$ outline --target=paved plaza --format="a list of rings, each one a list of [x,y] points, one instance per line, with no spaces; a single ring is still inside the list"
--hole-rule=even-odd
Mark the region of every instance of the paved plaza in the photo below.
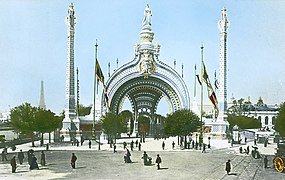
[[[238,153],[239,146],[234,145],[233,147],[225,140],[220,139],[222,138],[211,139],[212,149],[207,149],[206,153],[201,153],[201,150],[183,150],[177,145],[177,138],[168,138],[165,140],[161,140],[146,139],[146,143],[142,143],[142,151],[138,151],[136,147],[131,152],[131,159],[134,163],[124,163],[123,158],[125,152],[122,145],[123,141],[130,142],[137,139],[121,139],[117,141],[117,153],[113,153],[113,149],[106,144],[101,146],[101,151],[98,151],[98,145],[92,145],[91,149],[88,148],[88,141],[81,146],[77,147],[70,144],[61,145],[51,144],[49,151],[45,151],[47,162],[47,166],[40,166],[40,170],[29,170],[25,152],[25,163],[22,165],[18,165],[15,175],[11,173],[11,167],[8,161],[0,164],[0,179],[93,179],[172,179],[203,179],[208,180],[229,179],[272,179],[285,179],[285,173],[276,173],[272,166],[273,155],[275,144],[270,144],[265,149],[260,143],[259,146],[260,153],[269,155],[269,168],[264,169],[263,164],[261,159],[254,159],[249,155]],[[143,165],[142,155],[143,151],[147,151],[148,155],[152,157],[154,163],[156,154],[160,154],[162,159],[161,170],[157,170],[156,165],[148,166]],[[72,169],[70,165],[71,153],[74,152],[78,158],[76,165],[76,169]],[[228,159],[231,159],[232,169],[232,175],[226,175],[225,168],[225,164]],[[16,152],[22,149],[26,152],[30,147],[30,143],[17,146]],[[40,151],[45,149],[45,147],[35,147],[34,149],[40,165]],[[164,151],[161,146],[162,141],[167,145]],[[176,145],[173,150],[171,146],[172,141],[175,141]],[[252,143],[250,141],[247,145],[243,145],[244,149],[248,145],[251,147]],[[9,160],[13,154],[9,148]]]

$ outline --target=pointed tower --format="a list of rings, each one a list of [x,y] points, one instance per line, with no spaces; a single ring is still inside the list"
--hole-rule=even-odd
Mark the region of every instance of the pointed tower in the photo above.
[[[44,83],[45,82],[41,81],[41,85],[40,98],[39,107],[45,110],[46,110],[46,108],[44,96]]]
[[[76,116],[76,106],[75,85],[74,60],[74,40],[75,28],[76,20],[74,8],[73,3],[70,3],[68,11],[68,15],[66,19],[67,30],[68,34],[68,52],[66,68],[66,96],[65,115],[65,119],[64,117],[61,133],[64,137],[64,141],[69,141],[74,138],[80,140],[79,121],[78,116]]]
[[[219,72],[219,94],[218,98],[219,110],[219,114],[217,120],[218,122],[222,122],[226,120],[227,104],[227,30],[229,27],[230,23],[227,18],[227,13],[226,8],[223,8],[221,15],[221,19],[218,23],[218,27],[220,31],[220,53]]]

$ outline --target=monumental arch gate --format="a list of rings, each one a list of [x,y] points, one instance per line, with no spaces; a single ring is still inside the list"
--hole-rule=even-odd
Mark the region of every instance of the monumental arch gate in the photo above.
[[[131,104],[131,105],[135,120],[141,113],[146,114],[151,120],[153,118],[160,100],[164,97],[168,103],[169,111],[172,112],[182,109],[190,109],[190,100],[187,86],[182,78],[173,68],[159,60],[160,46],[159,44],[153,45],[154,34],[151,29],[151,11],[147,4],[144,14],[144,18],[142,24],[142,30],[140,33],[141,44],[136,43],[134,47],[134,52],[135,56],[134,59],[120,67],[115,71],[106,83],[106,93],[108,98],[107,102],[104,92],[102,96],[102,112],[110,111],[118,115],[122,110],[125,99],[128,98]],[[106,104],[108,101],[109,105]]]

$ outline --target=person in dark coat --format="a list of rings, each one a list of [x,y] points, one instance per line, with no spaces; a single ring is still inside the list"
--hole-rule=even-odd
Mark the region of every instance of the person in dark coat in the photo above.
[[[125,153],[124,159],[125,163],[131,163],[132,162],[130,158],[131,154],[127,148],[126,155]]]
[[[157,156],[156,160],[157,166],[158,171],[160,168],[160,164],[162,161],[160,156],[159,155],[158,153]]]
[[[116,148],[116,143],[115,145],[114,143],[113,148],[114,153],[117,153]]]
[[[136,140],[135,145],[136,143],[136,148],[138,145],[138,140]]]
[[[138,146],[138,150],[141,151],[141,143],[139,143]]]
[[[162,148],[164,151],[165,145],[164,140],[162,144]]]
[[[2,161],[4,161],[4,160],[8,161],[7,156],[7,148],[4,148],[1,155],[2,155]]]
[[[89,149],[91,149],[91,140],[89,140]]]
[[[229,159],[226,163],[226,168],[225,169],[228,175],[229,175],[229,174],[231,170],[231,166],[230,161]]]
[[[145,150],[142,158],[144,161],[144,165],[151,165],[151,161],[153,159],[147,155],[146,151]]]
[[[123,142],[124,149],[126,149],[127,143],[125,142]]]
[[[36,156],[34,154],[30,155],[32,156],[31,159],[30,170],[37,169],[39,169]]]
[[[23,164],[24,154],[22,151],[22,148],[19,153],[18,151],[18,157],[20,165],[21,164]]]
[[[268,159],[266,155],[264,158],[264,168],[267,168],[268,163]]]
[[[172,144],[172,148],[173,150],[175,146],[175,142],[173,140]]]
[[[12,156],[14,157],[10,160],[10,163],[12,167],[12,173],[15,173],[16,169],[16,158],[15,160],[16,156]]]
[[[203,143],[203,148],[202,153],[206,153],[206,145],[207,144]]]
[[[41,151],[41,165],[44,166],[46,165],[46,160],[45,156],[44,151]]]
[[[31,165],[31,162],[32,156],[34,152],[34,151],[35,150],[31,149],[27,151],[28,161],[29,165]]]
[[[75,163],[77,159],[77,158],[74,153],[72,153],[71,164],[72,168],[75,169]]]
[[[131,144],[130,142],[131,151],[133,151],[134,145],[134,141],[132,140]]]

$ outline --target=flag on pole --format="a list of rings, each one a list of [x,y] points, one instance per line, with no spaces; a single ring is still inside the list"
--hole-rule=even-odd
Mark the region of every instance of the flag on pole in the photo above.
[[[208,96],[211,102],[217,111],[218,111],[218,104],[216,96],[214,91],[211,85],[209,77],[205,66],[204,62],[202,62],[203,67],[202,68],[202,78],[204,82],[205,82],[207,86]]]
[[[201,86],[202,84],[202,83],[199,77],[199,75],[196,75],[198,81]]]
[[[98,61],[96,58],[96,68],[95,66],[96,70],[95,69],[96,73],[96,77],[98,81],[100,81],[104,86],[104,76]]]

